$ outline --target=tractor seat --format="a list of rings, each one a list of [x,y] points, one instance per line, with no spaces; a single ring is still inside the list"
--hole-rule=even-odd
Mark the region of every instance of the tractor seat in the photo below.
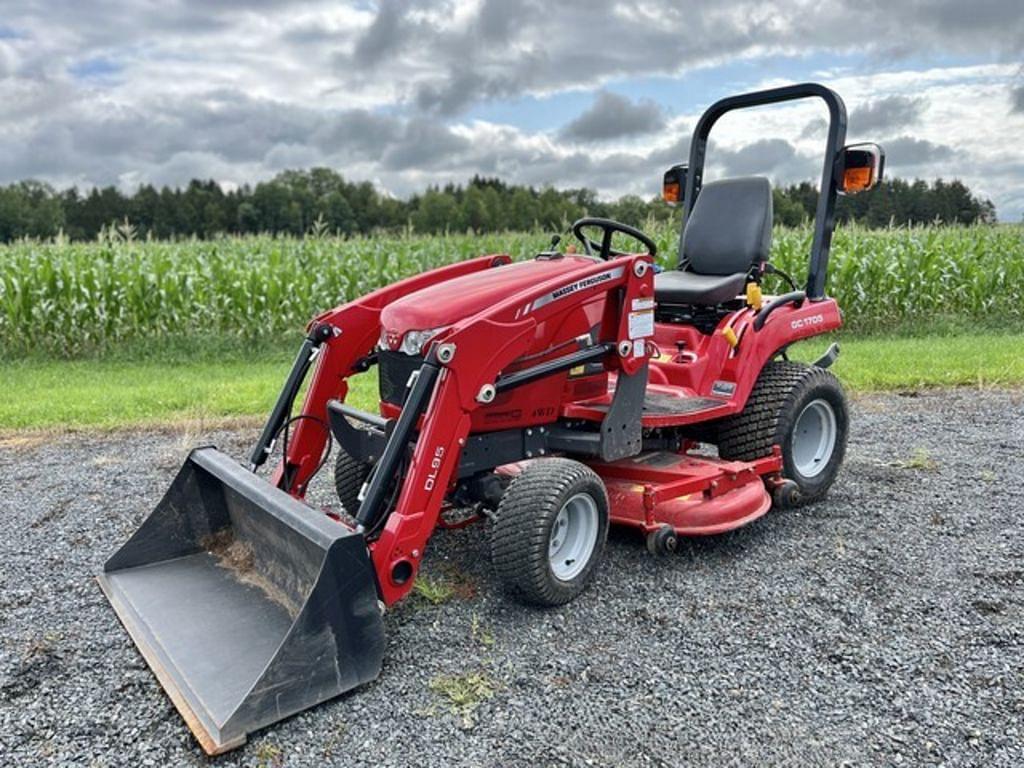
[[[730,300],[743,292],[750,271],[768,260],[771,244],[773,213],[771,185],[766,177],[747,177],[716,181],[703,186],[682,234],[679,268],[655,275],[655,298],[661,304],[713,306]]]

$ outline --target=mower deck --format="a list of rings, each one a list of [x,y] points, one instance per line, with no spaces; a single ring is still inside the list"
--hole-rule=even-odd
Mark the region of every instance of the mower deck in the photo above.
[[[611,521],[641,528],[647,533],[668,524],[680,535],[712,535],[737,528],[765,514],[771,506],[771,497],[763,477],[781,472],[781,456],[777,454],[751,462],[725,461],[717,458],[655,450],[615,462],[590,464],[605,483],[609,497]]]

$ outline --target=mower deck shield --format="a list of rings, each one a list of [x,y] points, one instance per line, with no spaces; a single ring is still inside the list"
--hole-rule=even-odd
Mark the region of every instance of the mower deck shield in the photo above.
[[[109,559],[98,578],[101,588],[158,679],[208,755],[242,745],[248,733],[310,707],[375,678],[380,672],[385,640],[373,569],[363,538],[255,476],[213,447],[193,451],[160,503],[129,541]]]
[[[611,520],[616,523],[637,526],[649,531],[667,523],[678,535],[693,536],[714,535],[740,527],[766,514],[773,503],[763,476],[781,472],[781,457],[778,453],[750,462],[727,461],[712,457],[663,451],[652,451],[611,463],[593,463],[593,467],[605,483],[611,504]]]

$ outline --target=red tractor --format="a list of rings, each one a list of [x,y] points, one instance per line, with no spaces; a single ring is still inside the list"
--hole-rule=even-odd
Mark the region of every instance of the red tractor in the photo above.
[[[752,522],[770,509],[819,500],[831,486],[843,459],[849,419],[843,389],[828,369],[838,351],[835,345],[814,365],[787,360],[789,345],[840,327],[841,311],[824,290],[837,195],[870,189],[881,177],[884,155],[876,145],[845,147],[846,113],[840,97],[822,85],[804,84],[727,98],[708,108],[695,129],[688,164],[673,167],[664,178],[665,199],[684,202],[678,267],[658,273],[655,242],[635,228],[605,219],[583,218],[572,226],[584,253],[549,251],[514,264],[507,255],[484,256],[408,278],[316,316],[247,469],[211,447],[194,450],[161,503],[105,567],[100,584],[151,666],[208,753],[223,751],[244,742],[247,733],[374,678],[380,669],[384,646],[382,611],[411,591],[434,528],[450,524],[449,510],[474,510],[463,522],[487,519],[492,563],[499,579],[521,599],[545,606],[567,603],[587,587],[599,562],[610,523],[632,526],[645,534],[652,554],[672,552],[679,536],[716,534]],[[806,285],[802,289],[769,262],[773,220],[771,186],[762,176],[702,183],[709,131],[723,113],[807,97],[824,99],[830,121]],[[335,483],[344,512],[327,514],[302,503],[310,482],[328,456],[336,441]],[[370,414],[345,403],[348,380],[377,368],[380,410]],[[280,437],[284,454],[269,483],[255,474]],[[779,275],[791,284],[781,295],[766,295],[762,281]],[[291,416],[294,401],[311,366],[314,371],[299,415]],[[635,253],[613,249],[616,234],[640,243]],[[701,444],[717,445],[717,456],[695,451]]]

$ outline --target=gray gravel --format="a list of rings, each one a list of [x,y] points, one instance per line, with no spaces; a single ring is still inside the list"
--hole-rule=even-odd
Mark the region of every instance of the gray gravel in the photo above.
[[[482,529],[437,533],[424,571],[457,590],[438,606],[416,596],[387,613],[389,648],[379,681],[258,734],[243,749],[215,761],[219,765],[801,765],[932,765],[1015,766],[1024,764],[1024,688],[1022,684],[1024,553],[1024,396],[1020,393],[963,391],[866,397],[855,401],[850,453],[830,499],[808,510],[775,513],[734,534],[688,542],[674,558],[652,559],[634,533],[613,531],[596,585],[574,604],[550,612],[521,607],[502,598],[489,571]],[[106,556],[127,537],[161,494],[191,443],[213,442],[241,457],[255,430],[207,435],[156,434],[74,435],[43,443],[10,439],[0,442],[0,765],[209,765],[133,647],[92,579]],[[439,680],[468,674],[485,689],[476,708],[458,708],[436,688]]]

